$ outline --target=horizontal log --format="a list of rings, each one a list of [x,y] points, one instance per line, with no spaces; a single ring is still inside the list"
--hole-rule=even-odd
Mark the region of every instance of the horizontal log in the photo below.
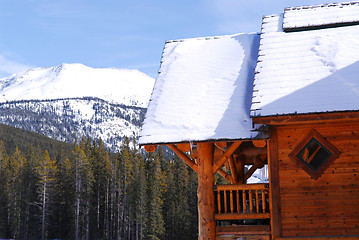
[[[216,226],[216,233],[217,235],[232,234],[259,234],[257,235],[264,234],[270,234],[270,225],[234,225],[230,226]]]
[[[215,214],[215,220],[235,220],[252,219],[269,219],[270,217],[270,213],[224,213],[220,214]]]
[[[260,148],[248,147],[250,148],[246,148],[240,149],[240,154],[242,154],[246,156],[246,157],[251,156],[266,155],[267,153],[267,149],[265,148]]]
[[[353,206],[350,212],[350,209],[344,209],[342,210],[334,208],[331,209],[327,208],[326,210],[320,209],[319,209],[312,211],[309,209],[303,207],[303,211],[297,210],[291,210],[287,208],[283,209],[282,214],[282,216],[288,219],[292,218],[303,219],[317,219],[317,220],[321,219],[323,220],[336,219],[348,217],[349,220],[352,217],[357,218],[357,221],[359,221],[358,217],[359,211],[354,209],[358,208],[357,206]]]
[[[359,238],[359,236],[355,237],[351,236],[337,236],[333,237],[321,236],[312,236],[311,235],[310,240],[358,240]],[[301,238],[299,237],[295,237],[295,240],[308,240],[308,237]],[[275,240],[287,240],[290,238],[286,237],[284,238],[275,238]]]
[[[230,226],[216,226],[217,233],[218,232],[250,232],[248,231],[255,232],[262,231],[266,233],[270,233],[270,225],[232,225]]]
[[[271,240],[271,236],[266,234],[261,234],[259,235],[255,234],[247,235],[249,234],[244,235],[239,233],[240,234],[224,235],[217,235],[216,240],[232,240],[237,239],[254,240]]]
[[[291,115],[271,117],[257,117],[253,118],[253,123],[258,124],[282,125],[285,124],[297,124],[305,121],[306,122],[318,123],[319,121],[326,122],[330,121],[331,122],[346,122],[351,121],[355,122],[358,121],[359,117],[359,112],[341,112],[339,113],[327,113],[309,114]]]
[[[355,206],[359,209],[359,203],[358,199],[349,200],[345,198],[341,199],[335,199],[331,200],[321,199],[310,201],[305,200],[301,201],[291,201],[286,198],[284,198],[281,204],[281,205],[283,209],[288,208],[300,210],[304,210],[304,208],[312,208],[316,209],[325,208],[325,209],[330,208],[339,208],[342,206],[347,206],[347,205],[351,206]],[[299,202],[301,204],[298,206]]]
[[[341,191],[334,188],[326,190],[312,190],[308,189],[301,191],[300,187],[296,193],[295,191],[289,192],[281,191],[281,198],[288,200],[292,199],[293,200],[301,201],[301,199],[305,200],[309,200],[311,199],[315,201],[315,200],[334,199],[343,200],[348,199],[358,199],[359,201],[359,195],[356,189],[345,191]]]
[[[269,184],[261,183],[257,184],[240,184],[234,185],[236,184],[230,185],[216,185],[215,187],[217,191],[234,190],[268,190],[268,187],[265,186],[269,186]]]
[[[291,224],[306,223],[310,223],[311,225],[316,224],[332,224],[332,223],[336,224],[340,223],[341,224],[358,224],[358,216],[352,216],[348,217],[338,216],[339,217],[335,217],[329,218],[331,217],[325,218],[312,217],[302,218],[282,218],[285,219],[285,223],[282,224]]]
[[[305,236],[333,236],[338,235],[343,236],[348,235],[353,236],[357,236],[359,235],[354,235],[359,233],[359,231],[354,228],[354,226],[348,227],[341,226],[335,227],[329,227],[325,225],[317,226],[310,228],[304,228],[303,229],[301,225],[293,225],[292,227],[286,228],[283,227],[283,237],[286,236]],[[324,230],[328,228],[328,231]],[[313,238],[308,238],[311,239]]]
[[[253,140],[252,142],[254,146],[258,148],[262,148],[266,146],[267,142],[266,144],[266,140]]]

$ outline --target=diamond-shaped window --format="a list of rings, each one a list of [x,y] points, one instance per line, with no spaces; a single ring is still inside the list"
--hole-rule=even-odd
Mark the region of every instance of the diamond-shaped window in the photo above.
[[[339,157],[340,153],[336,148],[317,132],[313,129],[293,150],[288,156],[294,161],[305,171],[309,174],[312,178],[317,179],[321,176],[334,160]]]

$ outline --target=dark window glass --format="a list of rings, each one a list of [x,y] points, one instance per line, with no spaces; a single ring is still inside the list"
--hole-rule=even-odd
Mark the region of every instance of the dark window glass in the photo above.
[[[324,147],[314,138],[312,138],[297,155],[300,159],[306,163],[309,167],[315,171],[325,162],[327,161],[332,154]]]

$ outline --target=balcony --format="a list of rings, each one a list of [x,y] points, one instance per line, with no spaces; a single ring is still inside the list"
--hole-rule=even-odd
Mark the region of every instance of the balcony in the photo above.
[[[217,239],[236,239],[241,238],[246,239],[270,239],[270,231],[269,220],[270,216],[269,201],[269,184],[241,184],[239,185],[217,185],[214,190],[215,204],[215,219],[217,223],[216,231]]]

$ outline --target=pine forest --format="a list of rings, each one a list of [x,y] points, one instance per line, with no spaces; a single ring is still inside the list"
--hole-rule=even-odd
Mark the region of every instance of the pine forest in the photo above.
[[[145,153],[140,151],[133,140],[125,139],[119,152],[111,153],[106,150],[101,140],[96,142],[84,137],[82,140],[65,147],[46,149],[38,144],[32,145],[25,141],[28,147],[20,146],[1,140],[0,149],[0,238],[23,239],[72,239],[76,240],[101,239],[139,240],[182,239],[197,239],[197,199],[196,192],[197,176],[179,159],[171,154],[164,148],[160,148],[154,153]]]

